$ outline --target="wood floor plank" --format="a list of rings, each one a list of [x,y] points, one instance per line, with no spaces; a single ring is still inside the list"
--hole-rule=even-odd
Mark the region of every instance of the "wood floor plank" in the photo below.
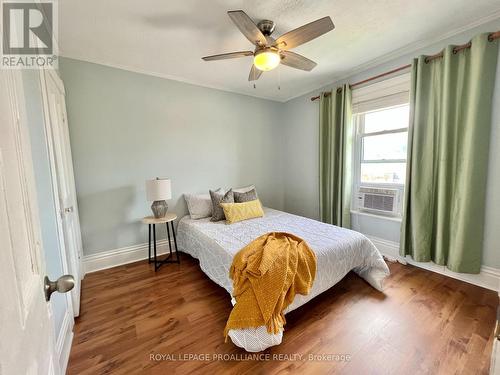
[[[488,374],[498,297],[495,292],[414,267],[391,263],[391,276],[387,279],[385,293],[378,292],[353,273],[348,274],[340,283],[287,316],[287,323],[282,345],[265,350],[262,355],[275,356],[273,360],[246,357],[247,353],[230,342],[225,342],[222,334],[231,306],[228,294],[204,275],[195,259],[183,254],[181,263],[164,266],[157,272],[145,261],[88,274],[82,284],[81,315],[76,321],[75,333],[68,369],[68,374],[166,374],[210,373],[239,374]],[[349,361],[334,359],[335,355],[349,355]],[[150,355],[159,355],[154,361]]]

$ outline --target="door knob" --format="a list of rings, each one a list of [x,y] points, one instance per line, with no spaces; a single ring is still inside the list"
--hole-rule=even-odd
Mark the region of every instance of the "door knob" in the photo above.
[[[45,297],[46,301],[49,301],[52,293],[56,291],[60,293],[65,293],[73,289],[75,282],[73,275],[64,275],[60,277],[55,281],[51,281],[46,275],[44,281],[44,287]]]

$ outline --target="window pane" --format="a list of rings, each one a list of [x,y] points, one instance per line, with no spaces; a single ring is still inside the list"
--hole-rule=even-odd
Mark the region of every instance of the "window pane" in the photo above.
[[[407,132],[401,132],[397,133],[393,133],[370,136],[363,137],[363,160],[369,160],[398,159],[406,160],[407,154]]]
[[[377,132],[386,130],[390,130],[408,127],[409,117],[409,105],[405,105],[403,106],[395,107],[367,113],[364,114],[364,132],[367,133]]]
[[[406,163],[361,163],[361,182],[368,183],[385,183],[404,184],[405,180],[406,170]]]

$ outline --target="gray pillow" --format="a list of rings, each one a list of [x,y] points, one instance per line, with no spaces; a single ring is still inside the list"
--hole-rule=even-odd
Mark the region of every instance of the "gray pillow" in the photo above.
[[[226,219],[224,213],[223,209],[220,205],[220,203],[234,203],[234,195],[232,189],[229,189],[225,194],[216,192],[211,190],[209,192],[211,197],[212,203],[212,216],[211,221],[220,221]]]
[[[253,189],[255,189],[255,185],[249,185],[244,187],[238,188],[232,188],[233,192],[237,192],[242,193],[247,192]]]
[[[251,201],[258,199],[257,194],[255,188],[251,190],[243,193],[234,191],[234,202],[237,203],[241,203]]]
[[[212,215],[212,203],[211,198],[209,194],[184,194],[184,196],[191,219],[199,219],[213,216]]]

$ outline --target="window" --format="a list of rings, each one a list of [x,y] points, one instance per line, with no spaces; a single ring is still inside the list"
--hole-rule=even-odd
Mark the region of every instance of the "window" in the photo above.
[[[407,146],[409,117],[409,100],[410,78],[409,73],[395,77],[353,90],[353,108],[355,131],[355,139],[353,161],[353,196],[352,208],[357,211],[367,211],[373,214],[396,216],[400,216],[402,211],[402,202],[406,173]],[[379,201],[370,203],[370,199],[389,199],[391,203],[390,207],[374,205]]]
[[[371,112],[362,113],[357,115],[357,119],[359,139],[360,158],[359,179],[360,184],[404,185],[406,172],[407,138],[408,132],[409,104],[381,109]]]

